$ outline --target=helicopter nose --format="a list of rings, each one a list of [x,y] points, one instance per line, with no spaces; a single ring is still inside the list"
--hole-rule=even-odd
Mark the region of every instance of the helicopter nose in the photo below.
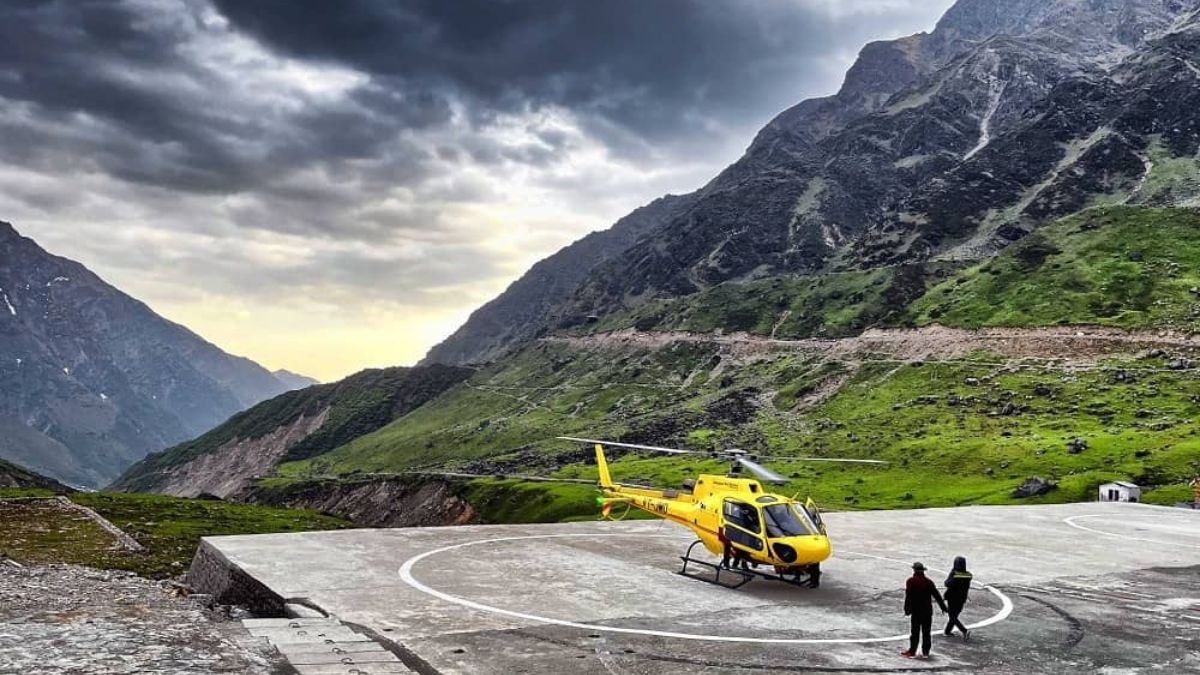
[[[797,538],[796,547],[800,558],[811,563],[822,562],[831,556],[831,547],[828,537],[819,535],[803,537]]]

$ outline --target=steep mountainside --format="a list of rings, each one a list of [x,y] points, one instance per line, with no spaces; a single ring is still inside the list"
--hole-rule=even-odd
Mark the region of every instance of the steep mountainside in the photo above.
[[[941,505],[1015,501],[1014,488],[1033,474],[1060,483],[1050,500],[1086,499],[1100,481],[1134,478],[1167,503],[1181,498],[1192,475],[1200,470],[1197,436],[1200,348],[1200,214],[1189,210],[1123,207],[1086,212],[1046,228],[986,263],[931,281],[929,291],[898,310],[924,324],[933,316],[958,328],[891,329],[838,340],[674,332],[658,325],[653,332],[614,332],[548,338],[482,370],[468,382],[398,421],[313,460],[284,464],[280,471],[304,494],[307,477],[431,468],[477,474],[595,475],[586,453],[549,439],[563,433],[696,448],[735,447],[771,453],[884,458],[892,463],[884,469],[783,465],[796,483],[785,490],[810,490],[825,502],[867,506]],[[623,458],[617,465],[623,477],[670,485],[701,469],[722,470],[718,465],[657,458]],[[588,513],[587,491],[543,487],[535,513]],[[478,478],[470,483],[477,499],[504,484]],[[699,311],[721,305],[712,297],[692,307]],[[700,321],[702,316],[683,313],[679,321]],[[1114,328],[1083,325],[1099,320]]]
[[[273,473],[279,462],[317,457],[360,436],[371,433],[414,410],[474,374],[470,369],[444,366],[366,370],[338,382],[290,392],[242,412],[199,438],[153,455],[133,466],[112,487],[119,489],[152,491],[182,496],[195,496],[205,493],[227,498],[245,489],[256,478]]]
[[[486,343],[488,330],[513,347],[537,333],[514,334],[508,327],[534,318],[539,331],[573,325],[657,298],[682,296],[729,281],[919,262],[937,256],[958,260],[985,257],[1046,221],[1098,202],[1188,204],[1200,194],[1200,186],[1175,180],[1168,189],[1155,189],[1154,170],[1161,176],[1192,160],[1185,142],[1160,136],[1177,112],[1160,111],[1156,99],[1163,87],[1196,90],[1187,17],[1193,4],[1177,0],[960,0],[931,33],[867,45],[836,96],[806,101],[779,116],[759,134],[743,158],[641,235],[639,241],[572,280],[573,292],[543,298],[528,315],[511,310],[515,306],[532,307],[510,291],[494,301],[487,322],[467,323],[475,344]],[[471,348],[456,357],[485,362],[503,352]],[[452,355],[439,346],[427,360],[453,362]],[[1175,137],[1191,132],[1171,121]],[[559,265],[561,253],[541,263]],[[1127,101],[1130,89],[1146,94]]]
[[[77,486],[101,486],[148,453],[202,433],[232,414],[288,389],[278,378],[250,360],[229,355],[183,327],[159,317],[145,305],[113,288],[80,264],[50,254],[5,223],[0,223],[0,456]]]
[[[867,508],[1015,502],[1014,489],[1032,475],[1059,483],[1042,501],[1086,499],[1103,480],[1134,479],[1145,486],[1150,499],[1171,504],[1187,495],[1187,483],[1200,469],[1195,420],[1200,419],[1200,294],[1200,213],[1189,209],[1095,208],[1049,226],[986,262],[966,268],[928,267],[914,277],[899,269],[729,284],[660,305],[642,331],[599,325],[581,333],[550,335],[498,361],[391,423],[309,458],[289,462],[237,498],[307,506],[326,504],[362,522],[406,522],[417,514],[428,523],[430,505],[408,497],[420,494],[421,476],[440,471],[485,477],[429,476],[429,495],[478,520],[543,520],[594,514],[588,486],[514,482],[492,478],[497,475],[594,476],[589,453],[550,439],[565,434],[696,448],[736,447],[782,455],[795,454],[884,458],[892,463],[884,469],[798,464],[780,466],[795,481],[783,491],[810,491],[822,502]],[[724,470],[713,462],[626,456],[615,464],[622,478],[672,486],[699,470]],[[839,339],[802,337],[819,325],[853,336],[855,317],[867,316],[897,327]],[[410,513],[368,506],[382,494],[404,494]],[[737,324],[754,334],[720,332]],[[416,472],[402,476],[360,475]]]
[[[16,488],[21,489],[47,489],[57,491],[69,491],[69,488],[54,480],[30,471],[12,463],[0,459],[0,489]]]
[[[773,151],[763,160],[762,136],[741,160],[710,184],[686,213],[655,231],[620,258],[597,269],[558,313],[559,324],[570,325],[585,315],[603,314],[653,298],[685,295],[725,281],[919,261],[977,234],[985,240],[973,256],[986,255],[1027,229],[1101,198],[1125,199],[1144,171],[1142,161],[1115,156],[1106,168],[1094,164],[1117,141],[1096,133],[1111,117],[1123,114],[1109,108],[1118,103],[1144,121],[1158,120],[1159,108],[1149,97],[1124,102],[1121,91],[1173,80],[1187,64],[1147,58],[1166,43],[1179,43],[1178,34],[1160,37],[1184,11],[1181,3],[1135,0],[1114,3],[1065,1],[1008,3],[1003,10],[982,10],[983,2],[961,2],[920,45],[927,72],[891,95],[882,106],[787,154]],[[1129,144],[1149,148],[1154,128],[1140,127]],[[1169,145],[1164,158],[1189,158],[1185,147]],[[1017,12],[1021,21],[998,21],[990,32],[977,26]],[[1183,191],[1164,203],[1184,203],[1196,194]],[[793,137],[802,138],[807,118],[798,116]],[[971,180],[1004,184],[1006,190],[963,182]],[[1061,191],[1071,199],[1050,199]],[[1131,27],[1117,17],[1140,22]]]
[[[608,230],[591,234],[538,263],[497,298],[473,313],[465,324],[449,338],[433,348],[422,363],[437,363],[459,365],[488,362],[497,358],[513,347],[535,338],[547,329],[549,312],[568,298],[592,269],[601,263],[620,256],[639,239],[685,208],[694,197],[670,195],[632,212]]]

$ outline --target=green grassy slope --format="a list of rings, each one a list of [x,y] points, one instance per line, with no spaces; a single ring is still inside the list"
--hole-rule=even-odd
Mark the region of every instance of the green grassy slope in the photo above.
[[[872,326],[894,324],[905,318],[904,308],[932,286],[953,273],[954,267],[948,264],[926,264],[862,271],[852,271],[810,276],[774,277],[743,283],[726,283],[696,294],[667,300],[654,300],[630,310],[614,314],[587,328],[585,332],[596,333],[631,328],[645,331],[738,332],[772,336],[782,339],[808,337],[842,337],[855,335]]]
[[[735,376],[685,385],[685,369],[659,373],[661,385],[646,393],[615,384],[603,409],[593,403],[584,417],[573,407],[582,393],[571,388],[576,374],[548,367],[566,356],[544,346],[517,359],[523,366],[478,380],[476,386],[520,372],[531,384],[502,395],[465,387],[405,419],[316,460],[283,466],[290,477],[363,469],[385,471],[432,465],[462,468],[465,462],[507,450],[512,470],[544,471],[546,455],[560,454],[558,476],[591,478],[595,475],[587,453],[550,438],[561,433],[648,440],[698,449],[733,446],[782,454],[879,458],[891,462],[886,469],[799,463],[777,467],[795,479],[780,491],[810,493],[828,505],[858,508],[941,506],[974,503],[1016,503],[1010,492],[1027,477],[1036,475],[1060,482],[1060,488],[1039,501],[1087,500],[1102,481],[1133,478],[1159,489],[1157,500],[1171,502],[1186,494],[1186,481],[1200,473],[1200,425],[1200,380],[1195,371],[1170,371],[1163,358],[1117,359],[1089,371],[1060,371],[1044,364],[999,363],[994,357],[907,365],[880,362],[863,364],[836,395],[811,410],[796,410],[793,389],[840,373],[787,354],[739,366]],[[539,496],[529,504],[504,497],[489,506],[489,488],[511,496],[514,485],[477,480],[472,495],[490,519],[551,520],[594,512],[586,487],[528,485],[520,489]],[[613,463],[616,476],[671,486],[700,471],[723,472],[724,466],[705,459],[625,457]],[[649,351],[622,356],[583,354],[578,367],[591,364],[586,376],[617,382],[628,375],[632,362],[649,373],[666,355]],[[1089,448],[1073,455],[1067,445],[1074,438],[1085,438]],[[536,459],[522,459],[525,446],[539,449]],[[507,397],[520,394],[525,400],[519,404]]]
[[[917,324],[937,323],[964,327],[1072,324],[1097,324],[1129,328],[1168,328],[1192,331],[1200,329],[1200,212],[1184,209],[1150,209],[1131,207],[1115,207],[1088,211],[1040,230],[1005,250],[1000,255],[941,284],[911,306],[910,314]]]
[[[665,409],[678,407],[681,421],[702,401],[679,405],[679,386],[691,376],[688,389],[701,396],[710,390],[704,364],[716,365],[715,347],[682,345],[659,351],[626,354],[619,351],[581,352],[565,345],[539,344],[484,370],[442,396],[376,432],[362,436],[332,452],[310,460],[285,464],[280,469],[286,475],[382,471],[437,466],[451,460],[466,460],[520,450],[554,436],[584,429],[607,433],[638,426],[640,417],[659,418]]]
[[[850,336],[872,326],[890,327],[936,323],[954,327],[1037,326],[1064,324],[1101,324],[1127,328],[1166,327],[1193,330],[1200,328],[1200,212],[1184,209],[1113,206],[1088,210],[1042,229],[980,265],[959,271],[950,262],[810,276],[776,277],[744,283],[727,283],[690,296],[652,302],[606,317],[586,330],[591,333],[631,328],[649,331],[679,330],[704,333],[720,330],[786,338]]]
[[[346,521],[307,511],[153,495],[98,492],[71,494],[72,501],[91,508],[133,537],[146,548],[146,552],[136,553],[112,549],[112,537],[75,513],[64,515],[56,509],[38,509],[33,505],[1,501],[8,497],[46,496],[51,492],[38,490],[0,490],[0,550],[18,561],[35,562],[61,562],[86,565],[102,569],[122,569],[157,578],[174,576],[186,571],[202,536],[271,533],[343,528],[351,526]]]

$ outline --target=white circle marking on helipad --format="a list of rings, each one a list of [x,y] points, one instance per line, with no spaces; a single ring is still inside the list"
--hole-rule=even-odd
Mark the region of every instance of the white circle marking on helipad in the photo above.
[[[698,634],[591,624],[558,619],[491,606],[434,589],[417,580],[412,573],[413,567],[424,559],[447,552],[471,546],[528,540],[590,537],[641,537],[676,538],[671,535],[649,534],[618,534],[591,533],[587,534],[552,534],[505,537],[472,541],[446,546],[419,554],[407,560],[399,569],[399,575],[406,584],[421,592],[447,602],[480,611],[543,624],[554,625],[589,631],[638,635],[697,641],[768,644],[862,644],[900,641],[910,639],[908,634],[880,637],[854,638],[759,638]],[[1002,607],[994,616],[967,627],[973,629],[995,624],[1007,618],[1013,612],[1013,604],[1005,594],[992,586],[981,585],[1001,601]],[[893,562],[905,562],[889,558],[859,553],[851,554]]]
[[[1138,537],[1119,533],[1114,533],[1085,526],[1075,522],[1076,520],[1094,518],[1111,518],[1111,515],[1099,514],[1091,514],[1089,515],[1080,515],[1068,517],[1063,520],[1068,526],[1087,532],[1120,539],[1170,546],[1176,546],[1200,549],[1200,545]]]

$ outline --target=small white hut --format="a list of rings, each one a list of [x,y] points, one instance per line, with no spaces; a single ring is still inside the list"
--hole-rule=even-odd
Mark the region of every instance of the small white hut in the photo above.
[[[1099,490],[1099,500],[1102,502],[1139,502],[1141,497],[1141,488],[1135,484],[1123,481],[1117,481],[1100,485]]]

